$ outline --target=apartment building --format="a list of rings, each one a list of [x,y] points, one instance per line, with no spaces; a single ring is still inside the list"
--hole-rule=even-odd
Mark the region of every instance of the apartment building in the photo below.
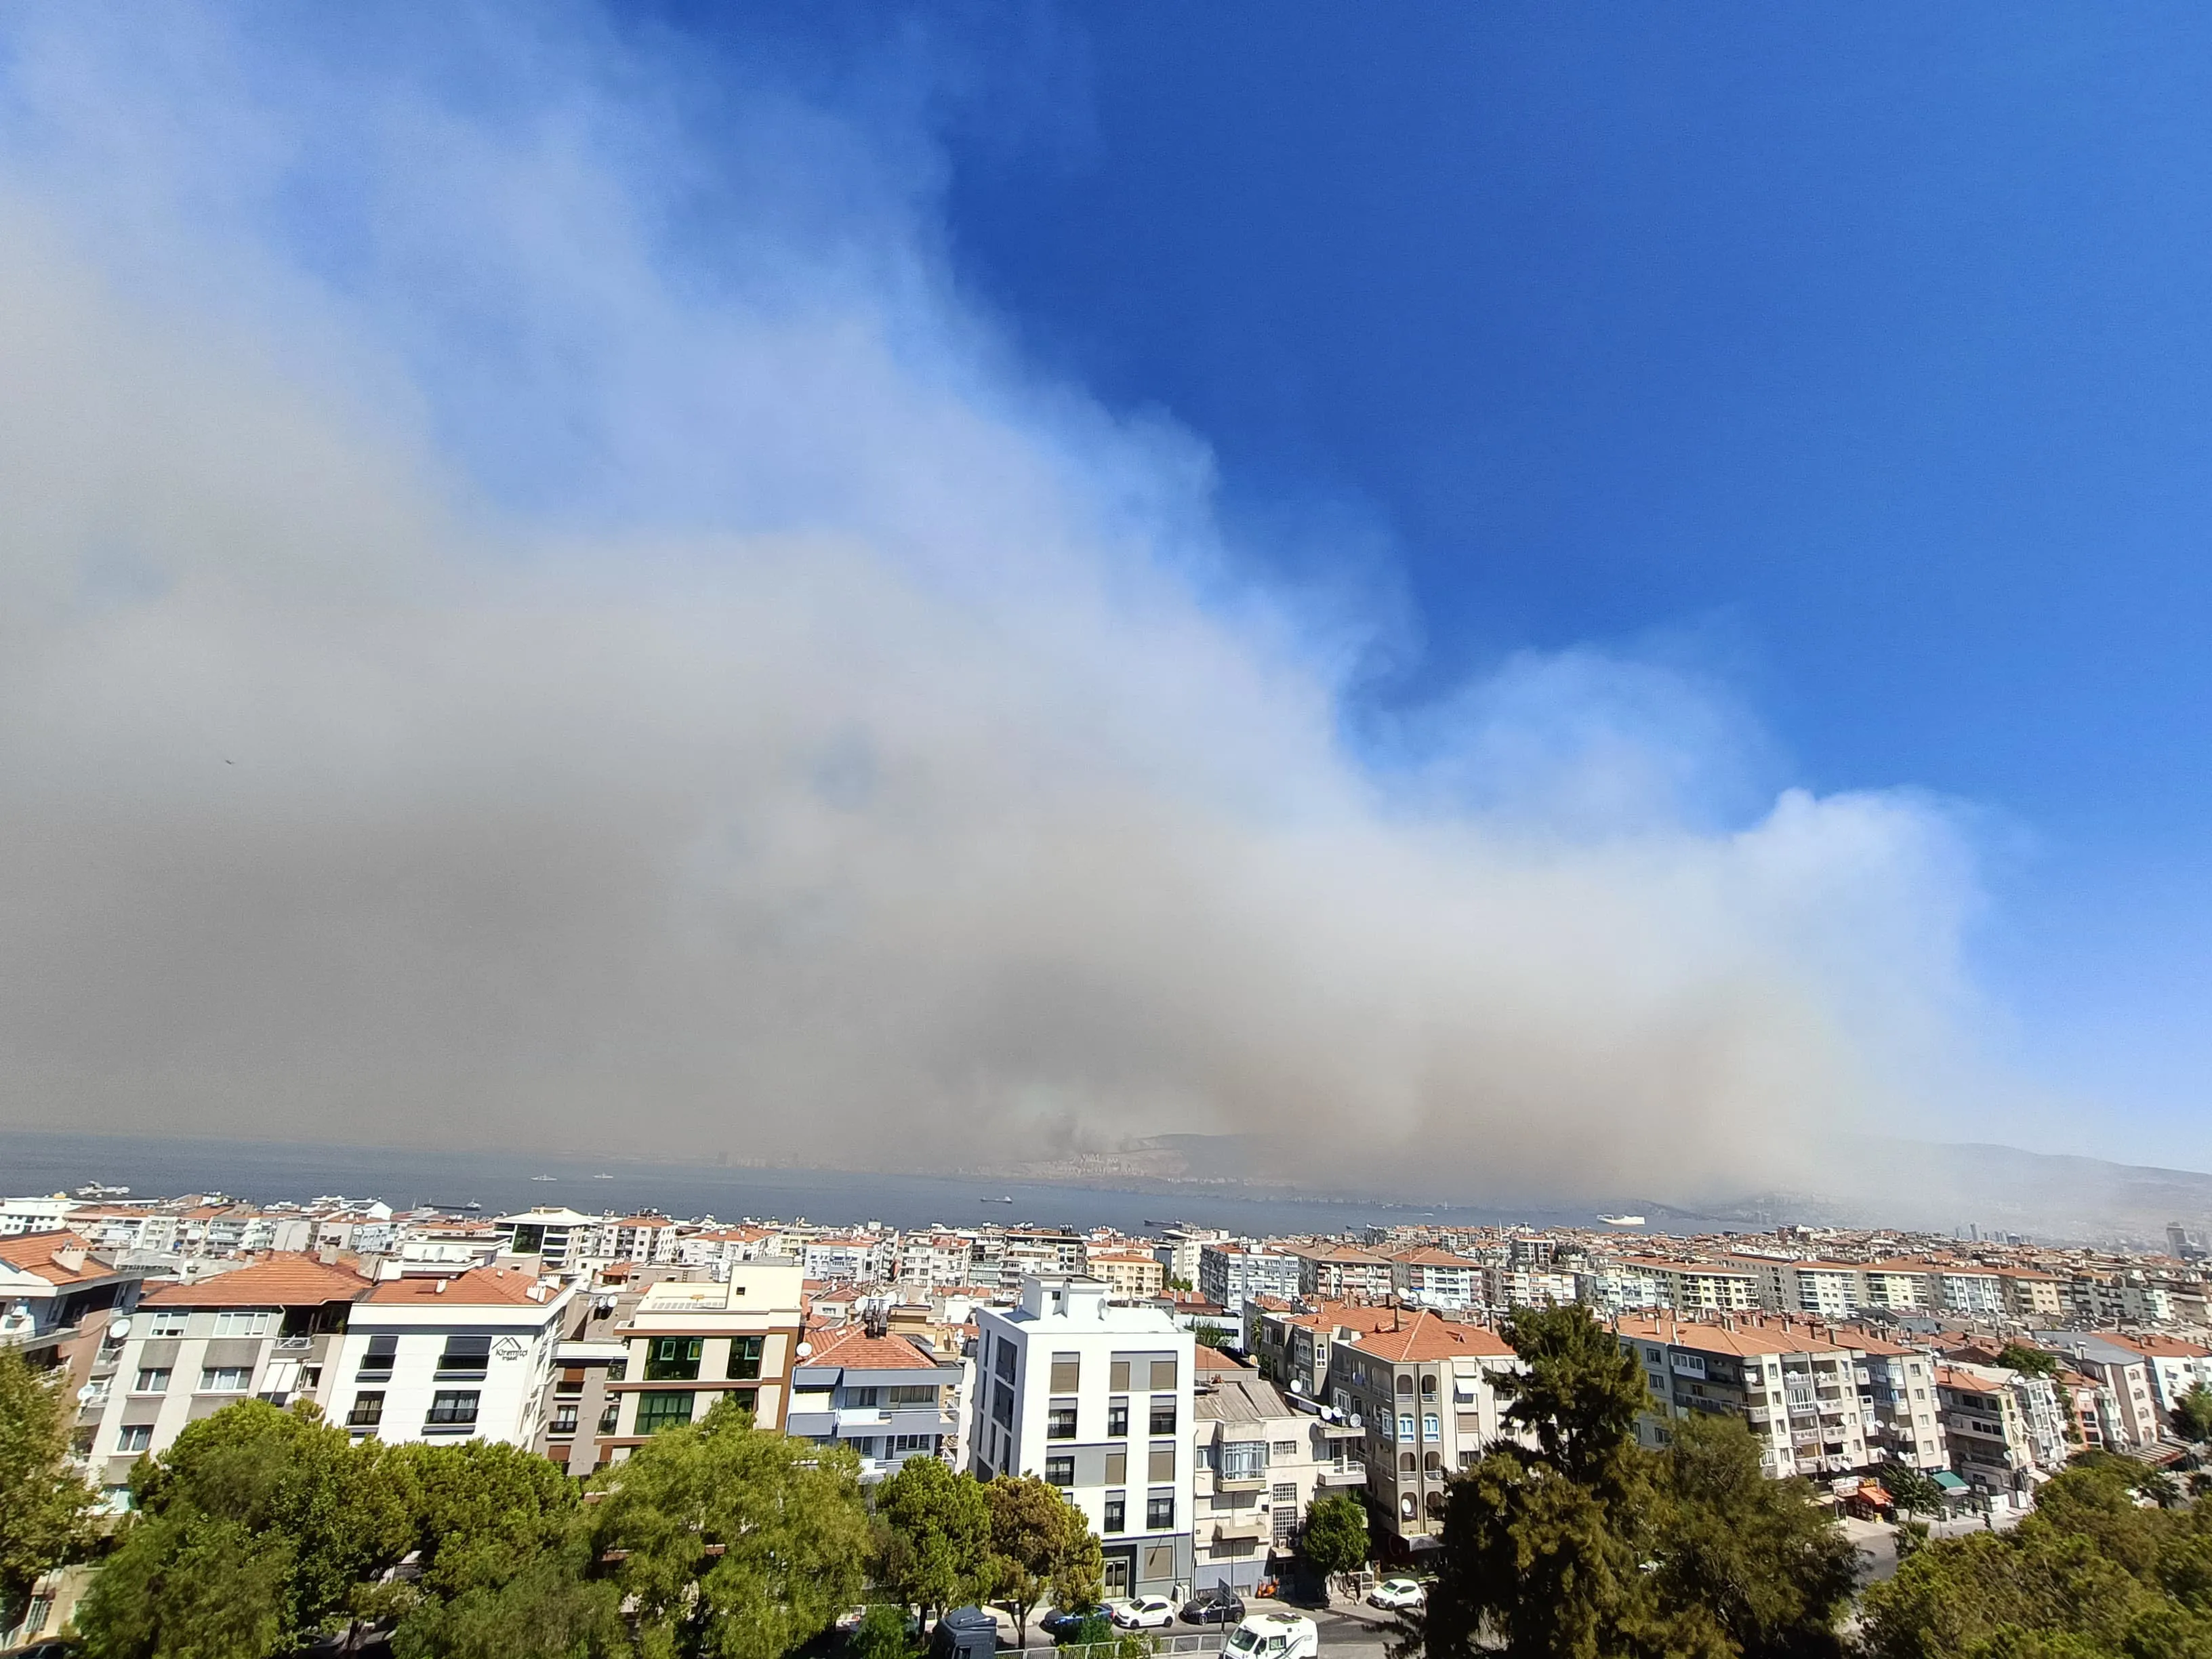
[[[497,1218],[494,1223],[502,1235],[502,1254],[520,1258],[545,1273],[557,1273],[580,1267],[596,1246],[601,1218],[559,1206],[534,1206],[525,1212]]]
[[[2003,1316],[2008,1306],[2003,1279],[1996,1270],[1973,1265],[1940,1262],[1931,1266],[1939,1305],[1947,1311],[1974,1317],[1988,1318]]]
[[[1935,1358],[1923,1350],[1901,1346],[1863,1328],[1839,1328],[1835,1335],[1852,1349],[1858,1370],[1866,1374],[1859,1389],[1867,1449],[1874,1462],[1893,1461],[1931,1472],[1948,1467],[1948,1457],[1934,1382]]]
[[[2192,1341],[2157,1333],[2101,1331],[2094,1334],[2106,1344],[2142,1355],[2154,1406],[2169,1418],[2183,1397],[2197,1386],[2212,1387],[2212,1348]]]
[[[1869,1451],[1870,1400],[1872,1376],[1855,1351],[1808,1322],[1763,1317],[1692,1322],[1663,1315],[1621,1317],[1615,1326],[1618,1339],[1643,1364],[1654,1408],[1639,1425],[1639,1438],[1650,1446],[1666,1443],[1666,1419],[1698,1411],[1736,1415],[1761,1443],[1762,1468],[1770,1475],[1830,1477],[1866,1467],[1874,1460]]]
[[[1707,1310],[1747,1311],[1759,1307],[1758,1284],[1753,1273],[1740,1267],[1721,1262],[1674,1261],[1656,1258],[1624,1257],[1610,1264],[1619,1273],[1640,1276],[1650,1284],[1660,1305],[1683,1313]]]
[[[165,1450],[184,1427],[242,1399],[258,1397],[281,1406],[306,1398],[329,1410],[331,1368],[354,1305],[372,1286],[356,1273],[303,1255],[278,1255],[249,1266],[187,1283],[156,1285],[144,1291],[133,1315],[111,1324],[79,1421],[80,1441],[94,1480],[118,1507],[125,1501],[129,1468],[139,1455]]]
[[[1937,1291],[1923,1263],[1890,1259],[1869,1262],[1862,1268],[1866,1309],[1899,1314],[1930,1310],[1937,1305]]]
[[[1222,1308],[1243,1330],[1245,1310],[1254,1298],[1264,1296],[1288,1301],[1299,1296],[1304,1265],[1297,1255],[1224,1241],[1205,1243],[1198,1249],[1196,1288],[1200,1296]]]
[[[1024,1277],[1071,1277],[1085,1275],[1087,1248],[1084,1237],[1070,1229],[1006,1228],[997,1241],[997,1282],[1003,1293],[1016,1295]]]
[[[574,1337],[554,1345],[551,1398],[537,1449],[574,1478],[582,1479],[613,1460],[611,1439],[619,1427],[619,1401],[611,1385],[626,1376],[629,1350],[627,1341]]]
[[[1133,1249],[1088,1250],[1086,1273],[1109,1285],[1110,1296],[1116,1300],[1139,1300],[1159,1297],[1165,1289],[1165,1268],[1150,1251]]]
[[[1193,1405],[1194,1537],[1195,1588],[1201,1592],[1222,1587],[1248,1595],[1272,1570],[1273,1558],[1291,1553],[1309,1504],[1319,1492],[1355,1489],[1365,1482],[1364,1465],[1342,1443],[1355,1432],[1328,1425],[1310,1408],[1301,1412],[1250,1366],[1200,1370]]]
[[[1996,1367],[1954,1363],[1937,1366],[1934,1379],[1952,1468],[1972,1485],[1996,1493],[2029,1490],[2031,1472],[2056,1472],[2069,1455],[2063,1410],[2051,1381]]]
[[[1152,1252],[1161,1261],[1169,1278],[1195,1288],[1200,1277],[1200,1253],[1205,1244],[1228,1241],[1231,1236],[1224,1230],[1178,1225],[1162,1231]]]
[[[805,1279],[817,1281],[875,1282],[890,1279],[896,1276],[898,1259],[897,1240],[888,1233],[866,1233],[829,1235],[810,1240],[801,1249]]]
[[[2033,1269],[2008,1267],[1998,1270],[2007,1314],[2022,1322],[2054,1322],[2064,1316],[2068,1304],[2066,1282],[2052,1274]]]
[[[2155,1444],[2166,1428],[2151,1376],[2150,1363],[2138,1348],[2114,1342],[2106,1335],[2078,1332],[2039,1331],[2035,1334],[2040,1346],[2062,1356],[2071,1368],[2110,1390],[2118,1437],[2130,1445],[2142,1446]]]
[[[963,1367],[961,1359],[937,1352],[928,1341],[892,1333],[879,1320],[871,1319],[825,1331],[809,1331],[793,1366],[787,1432],[823,1443],[848,1445],[861,1457],[863,1480],[878,1481],[915,1455],[942,1458],[958,1434]]]
[[[1370,1332],[1401,1326],[1405,1312],[1395,1306],[1325,1301],[1315,1307],[1255,1305],[1248,1322],[1254,1357],[1266,1376],[1286,1389],[1296,1399],[1326,1401],[1332,1347]]]
[[[1485,1306],[1486,1279],[1483,1263],[1431,1246],[1390,1253],[1395,1289],[1401,1296],[1418,1305],[1447,1312],[1461,1312]],[[1571,1276],[1568,1300],[1572,1298]]]
[[[356,1298],[325,1360],[331,1419],[357,1438],[394,1442],[480,1438],[530,1449],[540,1444],[550,1404],[556,1345],[578,1292],[574,1285],[556,1285],[517,1267],[487,1267],[453,1274],[429,1273],[380,1279]]]
[[[1493,1380],[1497,1372],[1517,1369],[1521,1363],[1498,1333],[1420,1310],[1405,1315],[1395,1328],[1371,1331],[1332,1346],[1328,1398],[1361,1450],[1370,1510],[1402,1551],[1432,1548],[1440,1535],[1448,1482],[1454,1472],[1472,1465],[1503,1428]]]
[[[974,1261],[970,1239],[952,1234],[914,1232],[902,1236],[899,1241],[896,1279],[902,1285],[929,1287],[961,1285],[969,1282]]]
[[[681,1263],[683,1231],[671,1218],[659,1213],[642,1213],[623,1218],[603,1218],[581,1250],[581,1256],[595,1263],[622,1261],[644,1265],[678,1266]]]
[[[1483,1267],[1484,1299],[1490,1307],[1504,1309],[1519,1306],[1565,1305],[1578,1299],[1577,1274],[1565,1270],[1508,1263],[1491,1263]]]
[[[0,1239],[0,1346],[17,1350],[36,1368],[65,1370],[70,1392],[88,1385],[111,1319],[127,1315],[136,1304],[144,1270],[123,1267],[89,1251],[83,1237],[72,1230],[21,1233]]]
[[[1194,1357],[1194,1338],[1162,1309],[1109,1303],[1103,1282],[1082,1277],[1024,1278],[1015,1307],[975,1309],[977,1374],[970,1415],[969,1454],[977,1476],[988,1480],[1000,1472],[1041,1474],[1082,1510],[1103,1546],[1108,1595],[1187,1592],[1193,1578],[1193,1473],[1189,1443]]]
[[[699,1420],[726,1396],[746,1408],[762,1428],[784,1429],[803,1323],[803,1266],[790,1258],[762,1258],[734,1267],[726,1280],[697,1283],[665,1279],[648,1287],[614,1334],[629,1348],[621,1375],[605,1384],[615,1401],[615,1426],[603,1439],[610,1461],[618,1462],[658,1430]]]
[[[1355,1246],[1332,1244],[1288,1244],[1280,1248],[1299,1262],[1299,1295],[1310,1300],[1385,1300],[1395,1292],[1395,1264],[1386,1256]]]
[[[1752,1274],[1756,1305],[1770,1312],[1808,1315],[1837,1319],[1850,1317],[1865,1305],[1863,1274],[1857,1263],[1734,1254],[1728,1258],[1729,1264]]]

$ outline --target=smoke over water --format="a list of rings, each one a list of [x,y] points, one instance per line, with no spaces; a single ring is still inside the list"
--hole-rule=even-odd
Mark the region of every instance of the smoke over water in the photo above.
[[[1273,1176],[1441,1194],[1698,1191],[1805,1179],[1807,1150],[1833,1128],[1906,1124],[1954,1063],[1970,864],[1944,811],[1909,794],[1776,792],[1748,813],[1712,804],[1747,767],[1741,721],[1679,674],[1593,650],[1526,657],[1393,728],[1346,712],[1364,616],[1273,590],[1218,527],[1202,436],[1121,417],[1025,369],[946,275],[927,143],[896,111],[811,105],[762,70],[688,70],[575,15],[522,8],[428,39],[313,40],[298,13],[241,24],[18,13],[5,52],[0,165],[0,1123],[828,1161],[874,1168],[1012,1162],[1171,1132],[1252,1135]],[[714,109],[711,157],[686,123]]]

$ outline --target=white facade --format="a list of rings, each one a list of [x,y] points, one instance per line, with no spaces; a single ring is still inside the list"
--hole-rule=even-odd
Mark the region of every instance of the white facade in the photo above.
[[[1109,1595],[1188,1594],[1192,1580],[1194,1338],[1161,1309],[1109,1304],[1105,1285],[1091,1279],[1028,1276],[1014,1309],[977,1309],[978,1339],[969,1450],[975,1474],[987,1480],[1001,1472],[1039,1474],[1061,1489],[1083,1512],[1103,1543]]]
[[[1200,1294],[1241,1322],[1246,1302],[1254,1296],[1268,1295],[1291,1302],[1298,1298],[1301,1262],[1291,1255],[1225,1243],[1206,1243],[1198,1249],[1196,1287]]]
[[[473,1437],[525,1447],[537,1445],[546,1419],[556,1346],[576,1289],[548,1283],[522,1271],[493,1267],[446,1277],[424,1274],[381,1281],[352,1308],[337,1352],[329,1395],[331,1420],[359,1437],[389,1443]]]

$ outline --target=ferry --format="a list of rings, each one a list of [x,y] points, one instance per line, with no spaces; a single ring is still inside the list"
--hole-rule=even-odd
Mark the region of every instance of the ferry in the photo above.
[[[1640,1214],[1608,1215],[1601,1213],[1597,1218],[1607,1225],[1626,1227],[1641,1227],[1646,1224],[1646,1218]]]

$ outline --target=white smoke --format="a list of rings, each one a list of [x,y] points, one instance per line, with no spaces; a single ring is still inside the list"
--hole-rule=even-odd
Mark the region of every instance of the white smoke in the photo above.
[[[1519,659],[1416,720],[1386,767],[1342,738],[1346,618],[1273,596],[1216,531],[1199,438],[1119,417],[1023,370],[945,276],[927,164],[886,155],[881,131],[754,78],[737,88],[708,231],[672,185],[708,167],[679,118],[649,114],[653,75],[678,73],[574,14],[477,15],[459,46],[382,28],[360,53],[205,22],[15,21],[0,171],[0,1119],[16,1124],[806,1158],[877,1166],[1007,1160],[1173,1130],[1247,1133],[1272,1169],[1428,1191],[1691,1190],[1799,1176],[1809,1147],[1836,1127],[1904,1121],[1949,1073],[1972,1004],[1956,963],[1972,871],[1944,811],[1906,794],[1779,795],[1765,811],[1715,823],[1711,795],[1756,735],[1682,674],[1589,651]],[[459,72],[512,37],[492,93]]]

